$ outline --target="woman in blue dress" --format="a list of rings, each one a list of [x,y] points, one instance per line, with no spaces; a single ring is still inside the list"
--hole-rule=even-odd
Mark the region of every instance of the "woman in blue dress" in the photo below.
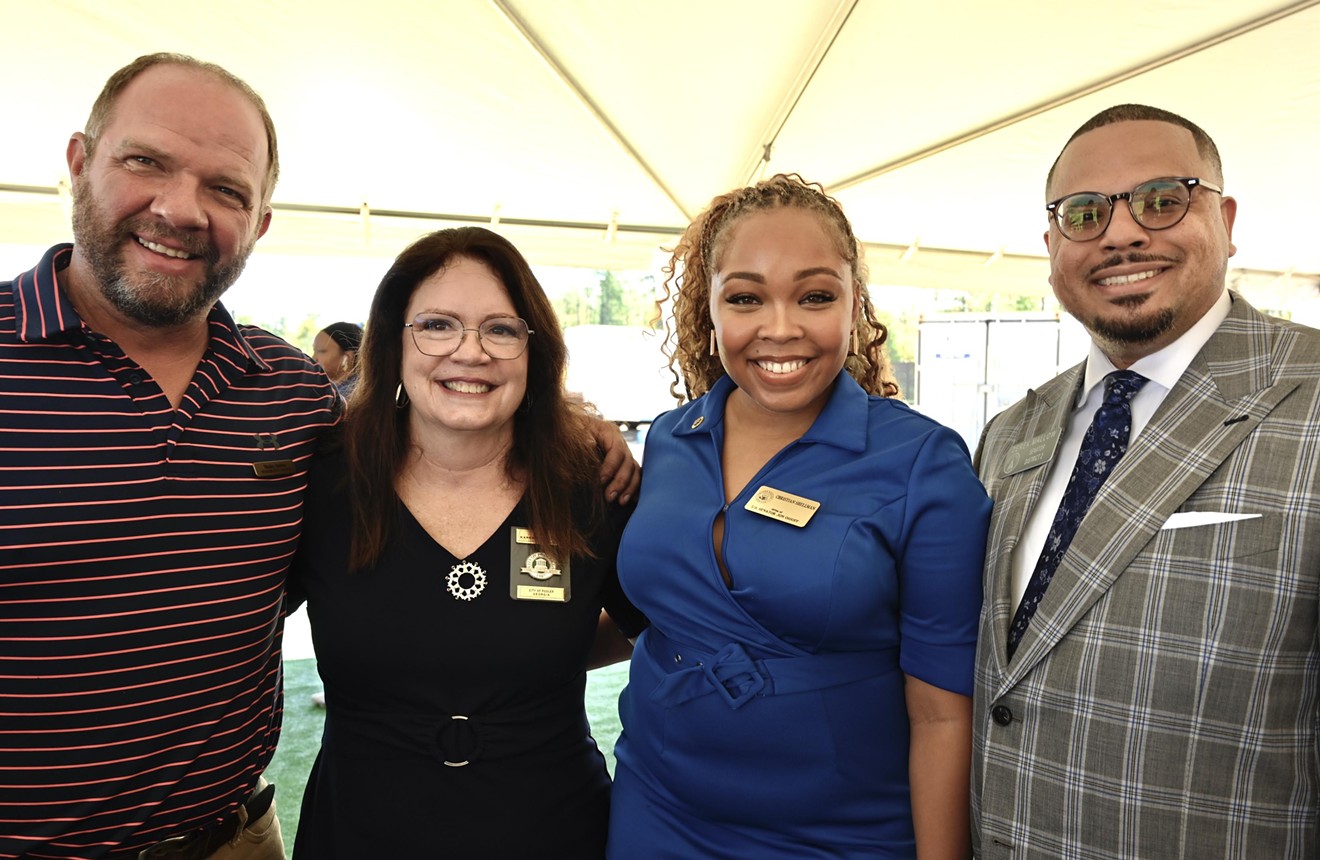
[[[641,499],[620,546],[619,575],[625,592],[652,624],[638,640],[620,709],[624,730],[618,744],[608,857],[637,858],[967,857],[970,699],[984,545],[990,505],[957,435],[899,402],[881,350],[887,332],[875,319],[859,244],[836,201],[797,177],[781,175],[717,198],[676,244],[666,286],[674,302],[670,330],[673,355],[692,401],[658,419],[647,435]]]

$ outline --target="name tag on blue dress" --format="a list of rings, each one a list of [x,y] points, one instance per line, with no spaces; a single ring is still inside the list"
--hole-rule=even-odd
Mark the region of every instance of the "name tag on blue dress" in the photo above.
[[[745,505],[746,510],[801,528],[806,525],[820,506],[819,502],[779,490],[763,484]]]

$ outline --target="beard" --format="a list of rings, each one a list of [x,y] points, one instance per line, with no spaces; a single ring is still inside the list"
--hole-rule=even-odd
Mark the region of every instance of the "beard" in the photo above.
[[[232,262],[221,264],[218,251],[205,239],[176,230],[144,217],[113,223],[104,215],[86,181],[75,185],[72,220],[75,242],[88,262],[103,295],[115,309],[131,320],[153,328],[176,327],[206,315],[219,298],[239,278],[255,242],[243,247]],[[122,250],[125,242],[136,241],[136,234],[155,240],[167,239],[190,254],[200,257],[206,266],[200,279],[146,272],[131,274],[126,270]]]
[[[1150,298],[1149,294],[1136,294],[1113,300],[1111,304],[1119,315],[1107,317],[1097,314],[1088,319],[1076,312],[1065,303],[1061,303],[1096,339],[1117,345],[1137,345],[1154,341],[1171,330],[1178,318],[1174,309],[1168,308],[1151,313],[1142,314],[1141,309]],[[1093,268],[1092,272],[1128,263],[1175,262],[1170,258],[1159,255],[1138,253],[1113,255]]]
[[[1176,320],[1176,313],[1172,308],[1166,308],[1153,314],[1141,315],[1138,310],[1148,300],[1146,295],[1135,295],[1118,300],[1113,303],[1131,312],[1120,318],[1105,318],[1097,315],[1089,320],[1082,320],[1086,328],[1098,339],[1109,343],[1129,345],[1148,343],[1154,341],[1171,330]]]

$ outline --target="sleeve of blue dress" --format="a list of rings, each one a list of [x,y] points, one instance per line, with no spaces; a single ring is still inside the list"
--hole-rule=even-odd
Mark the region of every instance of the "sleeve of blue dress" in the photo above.
[[[911,468],[900,543],[895,549],[898,558],[901,594],[900,603],[900,667],[904,673],[943,689],[970,696],[973,688],[973,670],[982,588],[982,574],[991,503],[971,466],[969,455],[961,439],[945,427],[929,435]]]

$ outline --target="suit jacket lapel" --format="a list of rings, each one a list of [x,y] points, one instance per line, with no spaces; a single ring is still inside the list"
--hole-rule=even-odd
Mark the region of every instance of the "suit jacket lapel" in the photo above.
[[[1113,584],[1168,519],[1245,438],[1298,384],[1294,381],[1273,385],[1271,348],[1261,340],[1271,338],[1271,330],[1260,315],[1237,296],[1229,316],[1190,365],[1100,491],[1078,531],[1017,650],[1004,684],[1005,690],[1050,651]]]
[[[996,459],[991,467],[1001,472],[1006,469],[1013,473],[988,475],[987,482],[993,486],[997,501],[993,512],[986,569],[990,572],[990,581],[985,584],[987,596],[992,600],[991,647],[1000,676],[1006,671],[1007,635],[1016,606],[1012,591],[1014,557],[1028,517],[1036,505],[1049,471],[1049,462],[1017,472],[1007,456]],[[1030,390],[1024,400],[1024,412],[1015,437],[1020,444],[1046,435],[1058,438],[1070,414],[1083,378],[1085,366],[1084,361],[1037,389]]]

